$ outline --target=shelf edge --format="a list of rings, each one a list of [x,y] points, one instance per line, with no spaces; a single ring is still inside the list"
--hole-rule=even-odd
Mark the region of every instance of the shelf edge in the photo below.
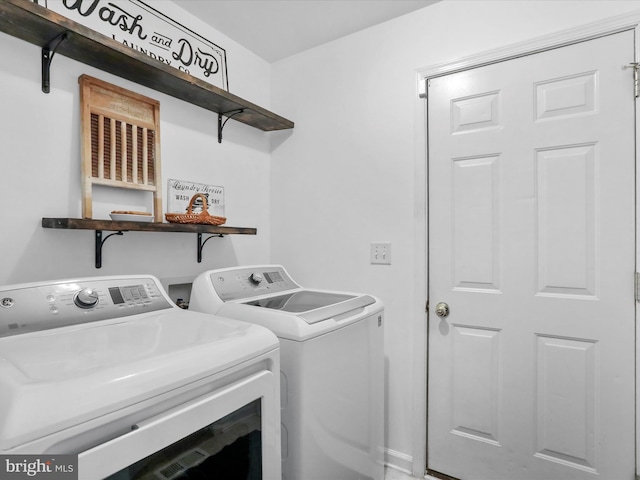
[[[217,226],[201,224],[187,224],[144,222],[118,221],[91,219],[42,217],[42,228],[59,229],[101,230],[114,231],[135,231],[158,232],[190,233],[219,234],[223,235],[232,234],[257,235],[257,229],[252,227]]]

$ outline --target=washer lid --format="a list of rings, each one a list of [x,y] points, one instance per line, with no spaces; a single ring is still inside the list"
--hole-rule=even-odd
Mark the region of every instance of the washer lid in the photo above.
[[[303,312],[327,306],[350,299],[355,298],[355,295],[328,292],[312,291],[303,290],[276,296],[264,298],[246,303],[249,305],[291,312]]]
[[[147,313],[123,319],[100,322],[0,338],[0,431],[0,451],[5,450],[118,410],[220,372],[278,347],[277,337],[266,329],[256,325],[183,310],[172,309],[163,313]]]
[[[334,317],[372,304],[377,301],[369,295],[356,295],[344,293],[309,290],[302,290],[281,295],[267,297],[244,303],[247,305],[300,314],[297,316],[311,324]]]

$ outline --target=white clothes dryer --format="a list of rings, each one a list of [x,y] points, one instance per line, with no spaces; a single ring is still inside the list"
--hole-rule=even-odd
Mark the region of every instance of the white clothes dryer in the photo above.
[[[383,460],[384,408],[383,303],[371,295],[323,290],[306,289],[295,283],[284,268],[278,264],[210,270],[196,277],[191,290],[190,309],[262,325],[274,332],[280,340],[281,358],[281,381],[283,478],[287,480],[382,480],[384,476]]]
[[[109,478],[113,480],[199,478],[195,473],[212,470],[226,479],[281,479],[279,389],[279,344],[275,335],[267,329],[253,324],[182,310],[172,303],[155,277],[146,275],[65,280],[0,287],[0,455],[42,455],[51,465],[57,455],[76,456],[78,477],[84,480]]]

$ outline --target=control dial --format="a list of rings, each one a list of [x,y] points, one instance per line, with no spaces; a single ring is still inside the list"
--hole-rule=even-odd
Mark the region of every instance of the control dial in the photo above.
[[[90,288],[85,288],[76,293],[74,297],[74,302],[78,307],[82,308],[87,309],[95,307],[98,303],[99,299],[98,293],[94,290]]]
[[[252,273],[249,277],[250,282],[256,285],[260,284],[263,280],[263,276],[258,273]]]

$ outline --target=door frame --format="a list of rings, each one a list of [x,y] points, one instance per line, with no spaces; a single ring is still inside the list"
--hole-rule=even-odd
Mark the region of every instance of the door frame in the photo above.
[[[413,348],[416,353],[412,365],[416,380],[413,395],[413,419],[412,444],[414,448],[411,459],[404,465],[415,476],[421,477],[425,474],[427,465],[427,434],[428,322],[428,315],[423,307],[428,302],[428,274],[429,270],[427,250],[429,237],[428,220],[429,209],[427,180],[428,148],[427,116],[428,112],[427,84],[430,79],[524,56],[624,31],[633,30],[635,34],[635,62],[639,62],[640,38],[640,12],[632,12],[567,30],[455,60],[450,62],[428,66],[415,70],[418,98],[414,107],[415,142],[414,184],[416,212],[415,247],[414,257],[417,265],[414,278],[415,298],[421,300],[413,337]],[[636,477],[640,476],[640,368],[636,368]],[[640,205],[640,169],[636,168],[636,232],[640,231],[638,222]],[[640,270],[640,240],[636,234],[636,271]],[[636,331],[636,366],[640,357],[640,329]],[[636,120],[636,145],[640,137],[640,127]],[[638,104],[636,100],[635,111],[636,119],[640,118]],[[638,152],[636,148],[636,166],[638,163]],[[638,309],[636,309],[636,324],[638,321]],[[630,82],[630,95],[632,95],[632,82]]]

